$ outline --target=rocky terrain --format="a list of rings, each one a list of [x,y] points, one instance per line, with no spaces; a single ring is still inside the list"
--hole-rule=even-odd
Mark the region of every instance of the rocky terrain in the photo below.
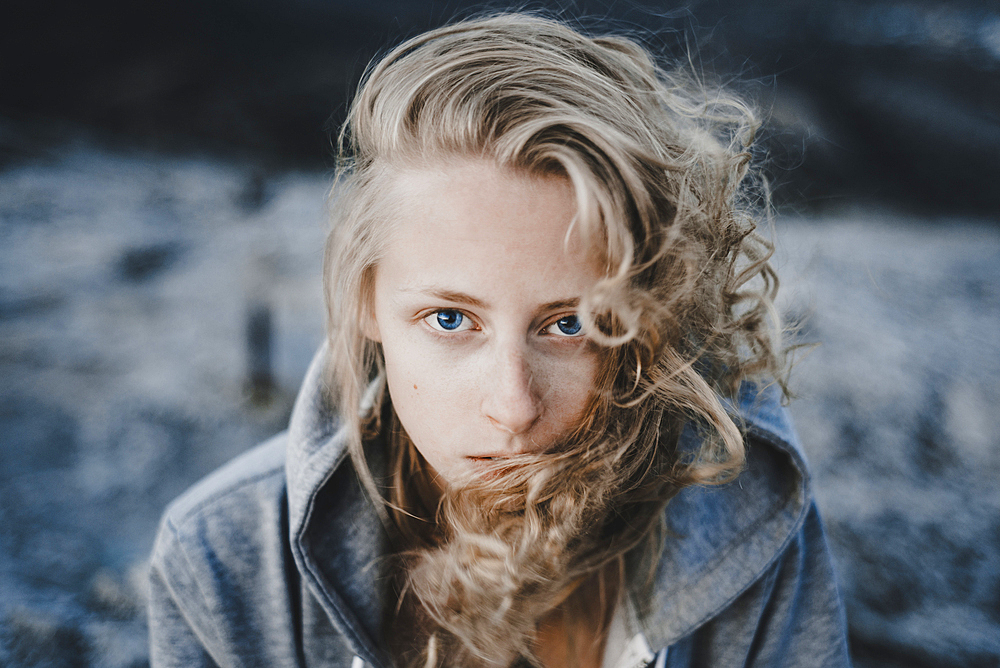
[[[229,160],[104,151],[81,141],[7,166],[0,174],[0,542],[0,666],[95,666],[121,668],[147,665],[144,613],[145,562],[160,512],[169,500],[205,473],[284,425],[297,384],[323,334],[320,274],[329,174],[312,171],[270,171]],[[810,218],[784,216],[777,219],[778,263],[784,280],[782,310],[801,325],[799,339],[822,344],[804,355],[792,378],[801,396],[791,407],[814,467],[816,494],[828,527],[846,600],[856,663],[867,668],[1000,665],[1000,296],[1000,227],[995,220],[915,219],[859,207]]]

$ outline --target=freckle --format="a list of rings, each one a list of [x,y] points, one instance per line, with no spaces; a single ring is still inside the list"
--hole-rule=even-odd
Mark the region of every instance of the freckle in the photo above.
[[[415,390],[419,389],[417,388],[417,384],[414,384],[413,387],[414,391]]]

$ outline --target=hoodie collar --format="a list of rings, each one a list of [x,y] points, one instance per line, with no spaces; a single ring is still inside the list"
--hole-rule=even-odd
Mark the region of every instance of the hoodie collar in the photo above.
[[[643,626],[652,647],[668,647],[720,613],[748,588],[776,561],[802,526],[811,504],[810,481],[806,462],[786,411],[780,406],[780,391],[774,386],[763,388],[745,382],[736,402],[727,407],[741,418],[747,445],[747,465],[738,479],[725,485],[686,487],[667,506],[667,537],[656,573],[654,591]],[[693,446],[694,430],[687,427],[681,437]]]
[[[389,553],[388,538],[373,505],[351,466],[340,466],[349,457],[347,431],[332,407],[326,377],[327,349],[325,343],[312,361],[292,412],[286,456],[290,543],[293,556],[307,586],[358,656],[373,666],[391,666],[392,662],[377,641],[383,615],[383,601],[387,600],[384,558]],[[379,457],[384,449],[376,447],[368,453],[370,465],[376,470],[385,467]]]
[[[809,476],[804,456],[775,386],[762,389],[746,382],[729,410],[741,417],[748,444],[747,468],[735,482],[715,487],[696,486],[683,490],[667,507],[668,536],[656,573],[656,586],[642,627],[653,648],[670,646],[719,613],[754,583],[779,556],[802,525],[810,503]],[[359,656],[372,665],[391,665],[391,661],[377,643],[387,593],[383,559],[389,552],[389,539],[352,466],[340,466],[348,455],[346,433],[331,405],[325,379],[326,345],[314,357],[292,412],[286,458],[291,547],[296,562],[309,588]],[[383,448],[375,447],[367,453],[374,471],[384,468]],[[695,430],[687,427],[681,437],[689,448],[697,445]]]

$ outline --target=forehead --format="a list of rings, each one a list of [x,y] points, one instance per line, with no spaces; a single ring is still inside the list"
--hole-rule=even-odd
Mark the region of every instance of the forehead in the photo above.
[[[390,176],[390,188],[401,210],[401,221],[418,219],[427,232],[437,227],[447,227],[449,233],[472,237],[489,235],[492,230],[500,233],[499,224],[520,232],[522,237],[545,234],[566,238],[576,210],[573,189],[568,179],[555,175],[538,175],[510,168],[500,167],[487,160],[473,159],[456,159],[400,169]]]
[[[596,280],[595,269],[574,226],[576,207],[573,189],[568,179],[553,175],[539,175],[498,167],[487,160],[455,160],[402,169],[391,176],[389,186],[394,204],[393,229],[379,271],[432,274],[443,279],[478,280],[488,286],[489,278],[532,285],[549,282],[565,291]]]

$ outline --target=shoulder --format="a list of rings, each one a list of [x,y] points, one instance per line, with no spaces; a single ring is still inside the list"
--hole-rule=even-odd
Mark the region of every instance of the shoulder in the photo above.
[[[845,630],[829,552],[812,496],[808,467],[786,409],[781,404],[777,388],[760,388],[747,384],[729,408],[741,424],[747,447],[747,465],[737,480],[721,486],[697,486],[684,489],[667,505],[666,518],[668,533],[662,550],[652,601],[649,634],[659,646],[671,645],[684,638],[718,638],[716,653],[724,646],[730,647],[725,656],[737,656],[741,647],[749,652],[755,642],[804,641],[806,635],[794,633],[793,628],[826,629],[822,644],[838,659],[814,665],[842,665]],[[694,430],[687,430],[683,438],[696,438]],[[763,628],[773,629],[762,636],[755,635]],[[712,665],[730,665],[726,660]],[[737,640],[745,636],[745,647]]]
[[[262,611],[289,609],[295,581],[289,579],[291,558],[287,545],[287,508],[284,458],[286,437],[282,433],[229,462],[199,482],[168,506],[162,519],[150,561],[149,608],[152,651],[163,665],[175,665],[164,657],[177,657],[182,638],[188,638],[187,647],[206,652],[220,665],[227,665],[221,657],[287,655],[288,615],[266,614]]]
[[[241,455],[201,480],[170,504],[163,515],[151,559],[151,566],[167,581],[176,583],[176,590],[186,589],[180,582],[199,583],[196,589],[204,594],[225,582],[239,586],[257,586],[255,572],[262,575],[261,563],[281,561],[287,549],[287,502],[285,468],[286,435],[282,433]],[[235,572],[249,575],[232,577]]]
[[[770,550],[772,558],[788,543],[804,522],[812,497],[809,469],[787,410],[781,405],[779,389],[744,383],[739,394],[727,407],[743,431],[747,455],[744,469],[736,481],[724,485],[687,487],[668,505],[668,518],[675,533],[685,536],[699,536],[698,543],[701,548],[720,555],[728,553],[733,543],[741,544],[756,538],[765,542],[761,555]],[[682,448],[692,449],[700,435],[689,425],[682,434]],[[701,553],[692,565],[699,569],[705,566],[707,554]],[[761,571],[766,564],[759,564]]]
[[[221,665],[274,666],[299,665],[302,616],[318,620],[314,603],[302,597],[302,584],[290,547],[286,463],[287,435],[280,434],[211,473],[171,503],[164,514],[150,560],[148,606],[152,665]],[[324,630],[325,651],[340,651],[341,642],[332,631]],[[195,661],[190,657],[211,657],[211,661]],[[317,622],[319,629],[328,629],[324,622]]]
[[[287,434],[282,432],[232,460],[196,483],[168,506],[164,514],[163,523],[178,529],[190,527],[220,515],[234,519],[247,514],[268,510],[280,503],[285,491],[285,453]]]
[[[743,391],[730,408],[742,423],[747,449],[747,465],[737,480],[724,485],[687,487],[667,505],[666,520],[669,537],[660,556],[656,608],[673,611],[667,624],[673,637],[681,636],[716,614],[763,575],[793,541],[803,524],[811,503],[807,471],[785,411],[774,393],[759,392],[752,386]],[[698,439],[696,431],[689,426],[682,435],[682,440]]]
[[[750,585],[680,635],[669,638],[671,665],[686,668],[708,665],[723,667],[764,668],[810,666],[829,668],[846,668],[850,666],[846,621],[833,567],[821,522],[813,503],[801,527],[763,573],[749,580]]]

